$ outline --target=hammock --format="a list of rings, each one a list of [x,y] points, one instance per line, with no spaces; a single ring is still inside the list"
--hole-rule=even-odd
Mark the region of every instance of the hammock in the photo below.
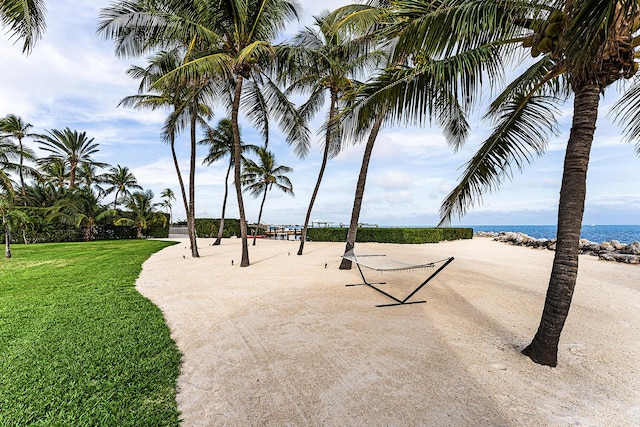
[[[366,285],[383,294],[389,298],[395,301],[395,303],[376,305],[378,307],[425,303],[425,300],[408,302],[409,299],[450,263],[455,259],[453,257],[447,258],[437,261],[420,264],[412,264],[390,258],[383,254],[363,255],[356,255],[354,252],[354,246],[351,242],[347,242],[347,250],[342,257],[356,264],[363,281],[361,284],[351,284],[345,286],[351,286]],[[403,299],[400,299],[373,285],[385,284],[387,282],[378,282],[374,283],[367,281],[363,272],[361,266],[370,269],[381,272],[386,271],[396,271],[413,270],[429,268],[435,269],[439,264],[439,266],[432,274]]]

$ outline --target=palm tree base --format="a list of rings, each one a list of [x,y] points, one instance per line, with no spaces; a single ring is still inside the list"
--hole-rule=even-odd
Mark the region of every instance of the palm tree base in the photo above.
[[[536,345],[535,340],[521,351],[522,354],[529,357],[533,362],[542,365],[552,367],[557,367],[557,348],[555,351],[548,349],[542,349]]]
[[[351,270],[352,268],[352,261],[343,258],[339,267],[340,270]]]

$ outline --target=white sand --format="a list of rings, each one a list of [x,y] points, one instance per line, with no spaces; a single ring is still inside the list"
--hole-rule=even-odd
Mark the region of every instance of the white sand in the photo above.
[[[356,253],[382,253],[412,262],[432,261],[455,255],[455,260],[413,298],[428,300],[425,304],[378,308],[374,305],[390,302],[386,297],[365,286],[344,287],[361,281],[357,270],[338,271],[343,244],[307,242],[304,256],[297,256],[297,242],[261,240],[250,249],[251,267],[240,269],[240,239],[225,239],[220,247],[209,246],[213,240],[199,239],[201,259],[191,259],[185,241],[153,255],[144,265],[137,289],[160,307],[183,355],[182,371],[178,381],[178,406],[186,426],[640,426],[640,266],[602,262],[591,256],[580,256],[580,270],[572,307],[561,340],[557,369],[534,364],[519,352],[532,338],[539,323],[554,252],[511,246],[484,238],[423,245],[359,244]],[[428,269],[414,272],[392,273],[367,272],[372,279],[390,282],[383,289],[402,297],[428,273]]]

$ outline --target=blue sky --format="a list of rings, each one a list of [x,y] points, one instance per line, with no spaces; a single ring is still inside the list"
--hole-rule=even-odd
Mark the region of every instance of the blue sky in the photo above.
[[[2,79],[0,85],[0,116],[15,114],[34,125],[34,132],[68,127],[85,132],[101,145],[95,160],[129,167],[144,188],[153,190],[157,200],[163,188],[170,188],[180,194],[168,146],[161,141],[160,132],[166,112],[144,112],[116,107],[121,98],[136,93],[137,83],[124,74],[131,64],[144,65],[144,59],[116,59],[111,41],[105,41],[96,35],[98,10],[108,5],[108,1],[83,2],[59,0],[47,2],[47,32],[29,57],[22,55],[20,46],[1,36]],[[382,131],[375,146],[360,221],[382,225],[435,225],[438,221],[438,210],[441,202],[455,184],[465,164],[490,130],[488,124],[473,120],[471,136],[462,150],[452,153],[438,128],[387,128]],[[584,224],[640,224],[639,158],[634,153],[633,146],[620,141],[620,130],[605,116],[618,95],[614,86],[603,97],[589,171]],[[513,180],[505,182],[497,193],[484,195],[483,203],[470,209],[468,214],[452,225],[480,225],[555,224],[564,150],[570,126],[571,103],[563,106],[562,133],[551,140],[546,154],[526,167],[524,174],[514,170]],[[321,161],[320,135],[313,136],[314,146],[306,160],[298,159],[275,130],[268,146],[275,152],[278,162],[295,170],[290,176],[294,186],[295,198],[273,191],[267,197],[263,221],[269,223],[302,224]],[[312,215],[312,220],[348,223],[363,149],[363,145],[354,145],[330,161]],[[223,161],[219,165],[197,167],[196,212],[198,217],[220,217],[225,165]],[[341,0],[315,2],[304,0],[302,4],[305,13],[300,24],[290,26],[290,35],[309,23],[315,13],[349,3]],[[256,221],[260,201],[245,195],[245,204],[249,221]],[[177,141],[185,178],[187,173],[187,139],[185,134]],[[261,144],[259,137],[246,124],[243,129],[248,142]],[[237,217],[236,197],[229,197],[228,216]],[[185,218],[181,200],[174,201],[174,217]],[[322,114],[314,121],[313,132],[319,130]],[[221,110],[210,124],[215,125],[225,114]],[[200,146],[198,166],[206,153]]]

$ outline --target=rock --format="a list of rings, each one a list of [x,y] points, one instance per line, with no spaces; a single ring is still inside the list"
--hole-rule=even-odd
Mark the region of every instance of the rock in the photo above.
[[[632,243],[623,247],[620,251],[620,253],[625,254],[640,255],[640,242],[636,241]]]

